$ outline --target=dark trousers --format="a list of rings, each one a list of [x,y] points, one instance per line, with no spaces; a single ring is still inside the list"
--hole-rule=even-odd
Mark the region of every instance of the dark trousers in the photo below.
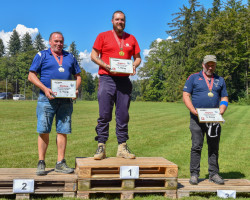
[[[109,123],[112,119],[112,113],[114,104],[116,105],[116,109],[115,113],[116,117],[116,131],[117,139],[119,144],[126,142],[129,139],[128,134],[128,130],[129,114],[128,112],[130,104],[132,88],[132,85],[129,77],[121,77],[105,75],[101,75],[99,78],[98,99],[99,105],[99,113],[98,124],[96,127],[96,131],[97,135],[94,139],[100,143],[104,143],[108,140],[109,134]]]
[[[209,128],[208,124],[204,123],[199,123],[198,119],[191,117],[190,122],[190,130],[192,135],[191,140],[192,138],[191,158],[190,165],[190,174],[199,176],[200,169],[200,165],[201,153],[203,145],[205,135],[206,133],[208,148],[208,162],[209,166],[208,171],[210,176],[212,176],[215,174],[219,173],[218,155],[219,149],[219,144],[221,131],[221,127],[220,124],[213,124],[212,128],[211,129],[211,135],[213,136],[217,135],[217,137],[212,137],[208,136]]]

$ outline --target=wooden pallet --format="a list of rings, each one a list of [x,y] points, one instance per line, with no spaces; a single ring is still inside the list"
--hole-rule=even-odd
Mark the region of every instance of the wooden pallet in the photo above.
[[[144,178],[127,180],[123,180],[116,178],[108,178],[110,179],[104,178],[103,179],[97,178],[93,178],[91,179],[78,179],[78,191],[104,191],[109,190],[107,191],[124,190],[132,190],[136,191],[143,190],[177,190],[177,178]]]
[[[106,194],[112,194],[116,193],[120,194],[120,198],[121,200],[128,199],[133,199],[135,194],[162,194],[166,197],[175,199],[176,197],[176,190],[142,190],[138,191],[130,190],[125,191],[123,190],[119,190],[115,191],[111,190],[107,191],[102,191],[102,190],[100,191],[77,191],[77,198],[85,199],[89,199],[90,198],[90,194],[101,194],[99,193]]]
[[[78,176],[78,186],[77,197],[86,199],[90,197],[90,194],[103,193],[108,194],[117,193],[121,195],[121,199],[132,199],[134,196],[134,194],[141,193],[145,194],[148,193],[161,193],[165,196],[171,198],[176,198],[177,191],[177,187],[178,167],[177,165],[163,158],[159,157],[141,157],[134,159],[115,158],[108,158],[101,160],[95,160],[92,158],[76,158],[76,173]],[[120,166],[139,166],[139,179],[134,179],[124,180],[120,179]]]
[[[77,178],[76,174],[65,174],[54,172],[54,169],[47,169],[48,174],[45,176],[37,176],[36,173],[36,169],[34,168],[0,168],[0,195],[13,195],[13,179],[34,179],[35,183],[34,193],[37,194],[61,194],[66,197],[75,197],[77,189]],[[29,198],[30,194],[16,194],[16,198],[19,199],[25,199]]]
[[[236,190],[236,192],[250,192],[250,181],[245,179],[225,179],[225,184],[223,185],[218,185],[209,181],[208,179],[199,179],[199,181],[198,185],[192,185],[189,183],[189,179],[178,179],[178,186],[177,197],[179,198],[184,197],[188,197],[190,194],[190,192],[200,192],[198,193],[205,192],[217,192],[217,190]]]
[[[101,160],[95,160],[92,157],[88,158],[76,158],[76,173],[78,176],[78,178],[120,178],[119,172],[120,174],[120,166],[139,166],[139,178],[160,178],[164,177],[168,178],[172,177],[177,178],[178,176],[178,166],[175,164],[161,157],[139,157],[135,159],[128,159],[113,157],[108,158]]]

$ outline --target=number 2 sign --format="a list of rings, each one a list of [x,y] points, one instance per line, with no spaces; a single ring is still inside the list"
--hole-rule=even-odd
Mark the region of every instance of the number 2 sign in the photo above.
[[[139,166],[120,166],[120,178],[123,179],[135,179],[139,178]]]
[[[34,193],[34,179],[14,179],[13,182],[13,193]]]

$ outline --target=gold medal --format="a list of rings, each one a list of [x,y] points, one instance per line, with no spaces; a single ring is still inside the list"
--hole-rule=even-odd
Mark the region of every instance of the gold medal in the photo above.
[[[120,56],[124,56],[126,54],[122,51],[120,51],[119,54]]]
[[[213,97],[215,95],[210,91],[208,94],[209,97]]]

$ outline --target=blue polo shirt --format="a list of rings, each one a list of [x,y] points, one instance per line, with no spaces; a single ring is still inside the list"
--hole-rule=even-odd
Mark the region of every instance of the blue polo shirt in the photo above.
[[[62,51],[63,55],[63,59],[62,66],[65,70],[60,72],[59,69],[59,65],[53,55],[50,49],[48,49],[38,52],[34,58],[30,68],[29,71],[37,72],[40,76],[40,80],[47,88],[51,88],[51,79],[71,80],[73,75],[80,73],[81,71],[76,59],[75,58],[72,54],[65,51],[64,50]],[[44,92],[40,90],[40,94]],[[60,57],[57,58],[60,60]]]
[[[204,77],[203,76],[202,71],[198,72],[200,73],[197,73],[190,75],[185,84],[183,91],[186,92],[190,93],[192,97],[192,103],[195,108],[218,108],[220,103],[221,97],[227,97],[228,95],[225,82],[223,78],[215,74],[214,75],[214,81],[213,85],[212,92],[214,95],[213,97],[209,97],[208,94],[210,92],[207,85]]]

